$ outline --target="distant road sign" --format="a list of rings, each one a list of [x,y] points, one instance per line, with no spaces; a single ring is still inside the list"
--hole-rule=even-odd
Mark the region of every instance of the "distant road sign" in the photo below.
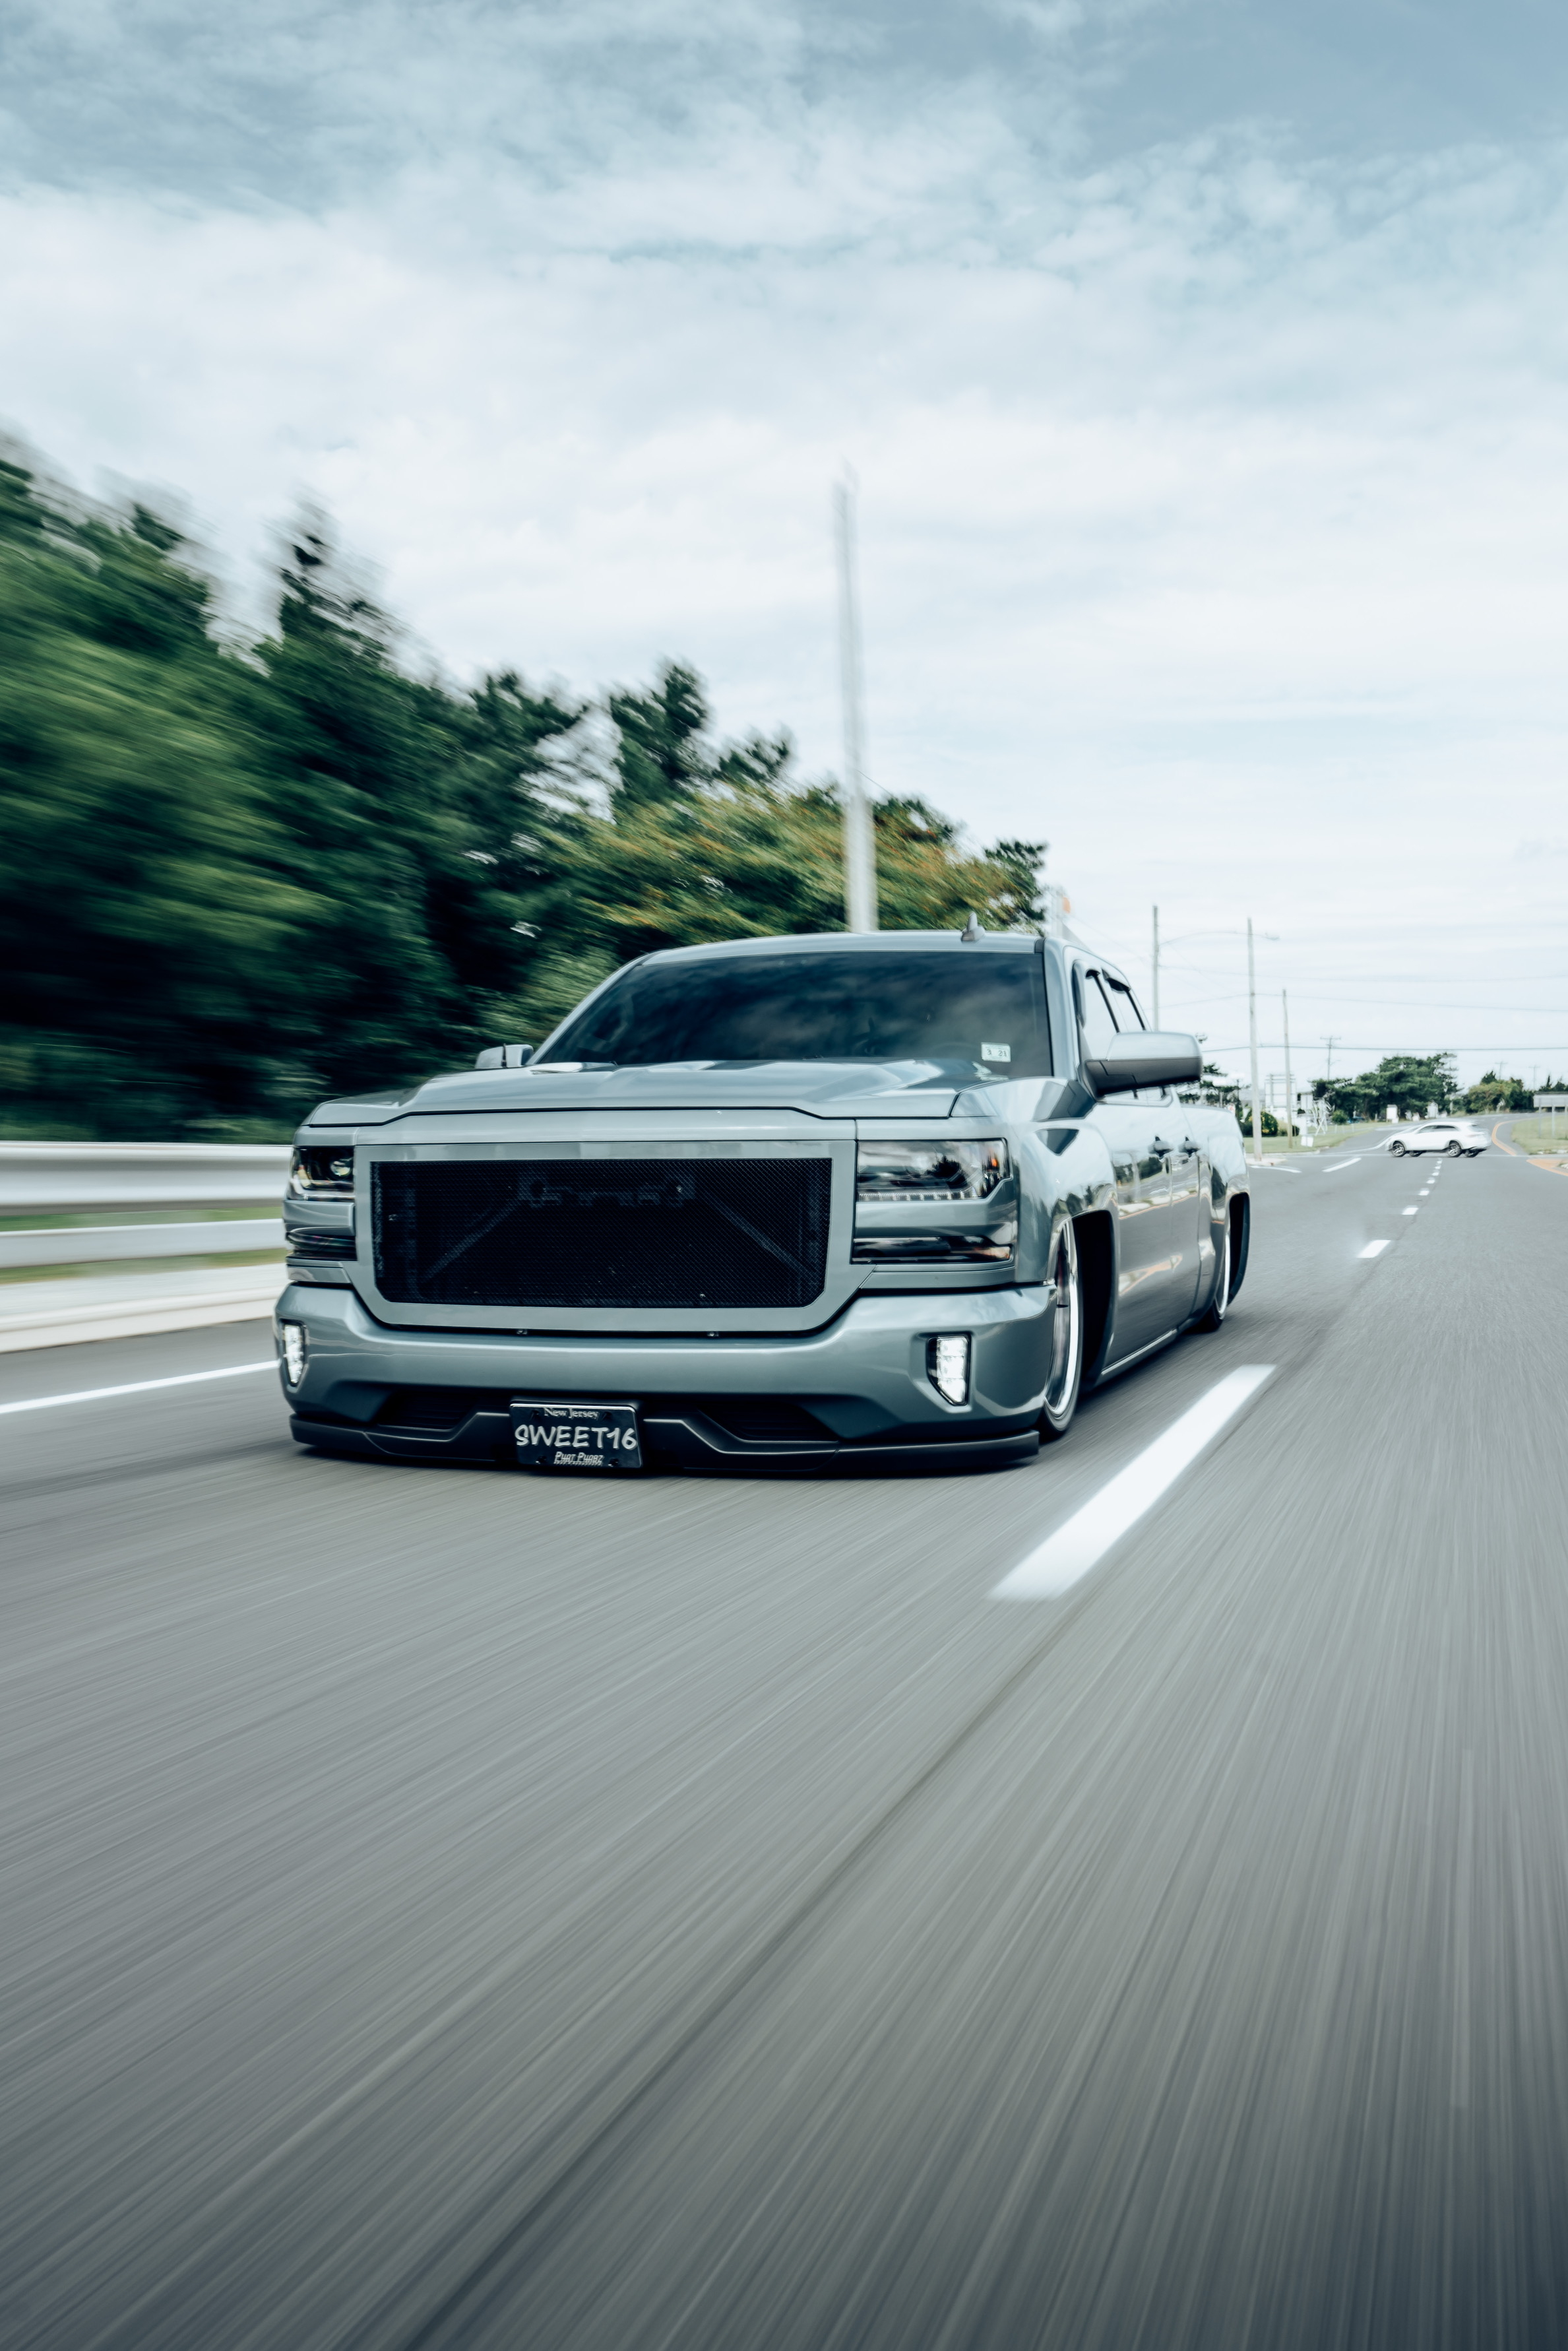
[[[1538,1092],[1533,1095],[1534,1107],[1537,1111],[1568,1109],[1568,1093],[1559,1092],[1543,1093]]]

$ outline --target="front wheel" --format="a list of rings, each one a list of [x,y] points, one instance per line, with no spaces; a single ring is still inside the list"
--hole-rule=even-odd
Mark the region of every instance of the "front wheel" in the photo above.
[[[1210,1305],[1195,1326],[1200,1332],[1217,1331],[1224,1321],[1229,1302],[1231,1270],[1231,1233],[1230,1220],[1227,1217],[1220,1253],[1220,1262],[1214,1289]]]
[[[1390,1144],[1391,1155],[1399,1156],[1406,1155],[1407,1147],[1402,1142],[1396,1140]]]
[[[1057,1441],[1066,1434],[1076,1408],[1083,1370],[1084,1322],[1082,1281],[1072,1221],[1064,1219],[1054,1246],[1050,1277],[1056,1296],[1050,1319],[1049,1356],[1043,1406],[1038,1426],[1042,1444]]]

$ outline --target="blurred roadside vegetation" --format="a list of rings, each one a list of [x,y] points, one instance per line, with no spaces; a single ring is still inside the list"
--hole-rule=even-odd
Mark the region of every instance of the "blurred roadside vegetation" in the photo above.
[[[537,1041],[589,987],[631,956],[710,939],[843,927],[841,808],[833,783],[801,779],[785,735],[714,742],[700,678],[672,663],[648,687],[580,700],[504,671],[465,691],[410,670],[393,622],[353,586],[320,524],[304,524],[288,538],[273,632],[252,643],[222,633],[210,587],[178,530],[141,505],[120,516],[65,496],[19,463],[0,460],[0,883],[5,992],[0,1014],[0,1134],[54,1138],[252,1140],[284,1136],[317,1097],[411,1082],[506,1038]],[[887,929],[959,925],[971,907],[994,928],[1035,920],[1040,845],[1010,841],[971,854],[952,825],[918,799],[882,798],[875,809],[881,921]]]

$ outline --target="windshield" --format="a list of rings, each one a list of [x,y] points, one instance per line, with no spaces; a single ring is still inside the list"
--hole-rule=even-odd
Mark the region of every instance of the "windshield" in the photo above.
[[[981,950],[784,953],[641,965],[629,970],[556,1038],[543,1061],[599,1061],[623,1065],[785,1061],[958,1061],[992,1075],[1038,1077],[1051,1074],[1041,956]]]

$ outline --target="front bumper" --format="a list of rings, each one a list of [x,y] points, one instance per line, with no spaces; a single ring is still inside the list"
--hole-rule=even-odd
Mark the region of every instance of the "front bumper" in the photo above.
[[[283,1386],[296,1439],[317,1449],[373,1459],[512,1462],[509,1396],[631,1398],[641,1405],[646,1452],[654,1467],[810,1471],[829,1468],[959,1468],[1027,1460],[1035,1453],[1053,1293],[1046,1287],[859,1296],[822,1332],[763,1336],[530,1335],[400,1329],[377,1322],[351,1288],[295,1284],[281,1296],[277,1318],[306,1327],[309,1354],[297,1390]],[[965,1330],[973,1337],[971,1403],[956,1408],[940,1398],[925,1375],[928,1338]]]

